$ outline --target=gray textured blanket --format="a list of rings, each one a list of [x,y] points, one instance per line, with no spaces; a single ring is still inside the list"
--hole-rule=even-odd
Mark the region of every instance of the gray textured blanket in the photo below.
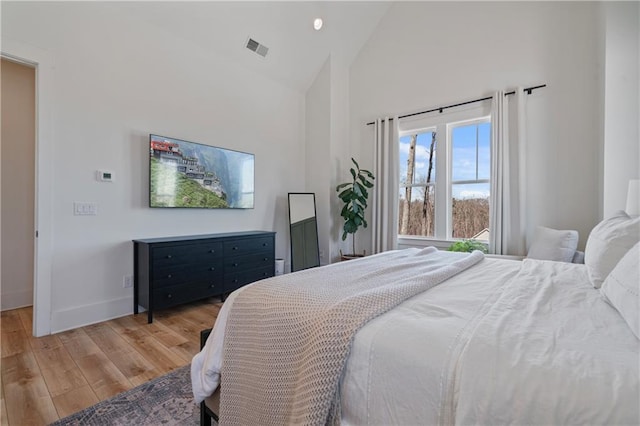
[[[220,418],[223,425],[322,425],[339,421],[339,383],[354,334],[368,321],[392,308],[407,299],[432,287],[481,260],[482,253],[463,254],[437,251],[433,248],[387,252],[353,261],[339,263],[264,280],[242,291],[235,300],[227,323],[221,379],[221,397]]]

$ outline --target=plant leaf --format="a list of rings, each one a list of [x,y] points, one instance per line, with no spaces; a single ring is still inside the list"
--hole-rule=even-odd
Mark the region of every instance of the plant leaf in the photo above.
[[[356,185],[353,186],[359,188],[359,192],[365,199],[368,198],[368,193],[366,190],[365,186],[363,186],[360,182],[356,182]]]
[[[344,231],[350,233],[354,233],[357,231],[358,227],[354,221],[350,219],[351,220],[346,221],[344,227]]]
[[[348,194],[352,192],[352,190],[353,189],[349,188],[345,190],[344,189],[341,193],[340,192],[338,196],[339,198],[343,198],[346,194]]]

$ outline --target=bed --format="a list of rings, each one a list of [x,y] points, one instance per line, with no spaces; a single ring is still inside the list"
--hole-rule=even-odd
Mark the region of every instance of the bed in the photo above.
[[[192,382],[197,403],[218,391],[221,396],[221,424],[341,424],[345,425],[392,424],[640,424],[639,355],[640,341],[621,310],[591,283],[589,265],[528,259],[518,261],[439,251],[434,249],[393,251],[264,280],[230,294],[203,349],[192,361]],[[348,338],[344,363],[329,367],[337,371],[335,382],[320,388],[322,412],[297,418],[299,405],[281,400],[282,392],[270,400],[273,388],[287,388],[289,398],[313,392],[306,386],[320,374],[308,362],[308,340],[301,343],[304,360],[292,367],[294,374],[306,371],[291,384],[280,376],[268,376],[271,370],[279,371],[278,360],[298,359],[289,352],[289,342],[278,333],[270,335],[264,331],[270,322],[296,324],[296,313],[265,303],[264,310],[242,303],[264,297],[272,286],[277,288],[274,298],[283,298],[282,289],[304,282],[334,281],[333,276],[352,278],[365,273],[367,280],[392,281],[388,277],[400,277],[397,281],[413,286],[434,270],[439,277],[411,294],[372,314]],[[261,327],[246,327],[243,316],[254,311]],[[629,254],[624,278],[639,263],[637,254]],[[254,329],[245,346],[235,335],[245,333],[244,327]],[[256,377],[242,377],[239,384],[226,384],[224,380],[235,381],[238,373]],[[255,339],[263,338],[258,344],[268,347],[256,349]],[[231,324],[243,324],[239,333]],[[342,323],[331,316],[329,323]]]

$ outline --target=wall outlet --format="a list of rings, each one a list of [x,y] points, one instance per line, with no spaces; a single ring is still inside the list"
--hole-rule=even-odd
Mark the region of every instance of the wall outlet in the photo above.
[[[319,258],[322,259],[324,258],[324,251],[319,251]]]
[[[133,286],[133,276],[124,276],[123,279],[123,288],[132,288]]]

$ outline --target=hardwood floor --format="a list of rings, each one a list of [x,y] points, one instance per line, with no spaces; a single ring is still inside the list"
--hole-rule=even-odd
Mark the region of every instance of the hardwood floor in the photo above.
[[[1,355],[0,368],[0,425],[45,425],[189,363],[199,349],[199,334],[202,329],[212,327],[222,304],[217,298],[154,312],[154,323],[146,324],[147,314],[132,315],[40,338],[32,337],[32,307],[2,312],[0,316]]]

